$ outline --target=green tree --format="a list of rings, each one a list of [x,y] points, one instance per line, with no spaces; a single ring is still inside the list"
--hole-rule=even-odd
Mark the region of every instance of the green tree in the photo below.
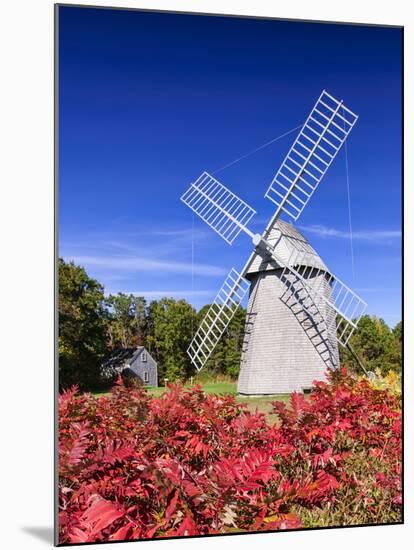
[[[237,378],[239,372],[240,366],[246,314],[246,310],[242,307],[238,307],[235,312],[233,317],[220,339],[205,366],[204,371],[213,375],[217,375],[221,374],[233,378]],[[201,323],[211,305],[206,305],[198,312],[197,319],[198,326]]]
[[[119,347],[126,348],[138,345],[142,345],[145,328],[146,318],[145,314],[146,304],[144,297],[136,297],[131,294],[118,293],[117,295],[110,295],[106,302],[109,309],[110,319],[108,327],[108,343],[111,350]]]
[[[400,344],[402,344],[403,330],[402,325],[402,321],[398,322],[400,323],[397,323],[392,331],[395,338]]]
[[[146,346],[158,363],[158,375],[160,384],[167,377],[170,381],[183,380],[189,377],[194,371],[186,351],[191,340],[195,325],[195,312],[191,305],[184,300],[176,300],[168,298],[164,298],[158,301],[152,301],[148,308],[147,327],[147,334],[144,340]]]
[[[137,333],[137,345],[143,345],[146,332],[147,328],[147,320],[146,311],[147,307],[145,298],[139,296],[135,298],[135,314]]]
[[[352,336],[350,340],[350,344],[362,360],[366,368],[371,371],[380,370],[382,374],[386,374],[390,369],[400,371],[402,363],[401,344],[401,327],[396,326],[393,331],[384,321],[384,320],[375,316],[366,315],[361,318],[357,329]],[[341,362],[349,365],[357,369],[355,362],[348,350],[341,349]]]
[[[59,334],[58,338],[59,358],[59,384],[62,389],[77,383],[81,389],[90,389],[100,384],[100,367],[106,351],[107,321],[103,288],[97,281],[89,277],[84,268],[77,266],[72,262],[66,263],[63,259],[59,259],[58,270],[59,301],[58,305],[59,317]]]

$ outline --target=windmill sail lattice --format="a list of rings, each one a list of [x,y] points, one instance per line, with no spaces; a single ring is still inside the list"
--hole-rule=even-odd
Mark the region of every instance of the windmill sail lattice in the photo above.
[[[268,189],[265,196],[271,200],[285,213],[296,221],[302,212],[355,124],[358,118],[355,114],[324,90],[312,110],[291,148],[286,156]]]
[[[207,172],[203,172],[200,177],[191,184],[189,189],[182,195],[181,200],[195,212],[200,217],[229,244],[232,244],[235,239],[239,234],[243,227],[245,227],[257,211],[253,209],[209,174]]]
[[[241,276],[233,267],[225,280],[213,303],[210,307],[202,321],[187,351],[192,362],[199,371],[202,368],[208,359],[234,315],[242,301],[249,287],[248,281]]]
[[[293,251],[287,259],[277,252],[277,245],[266,240],[282,212],[297,220],[359,117],[324,90],[316,103],[268,189],[265,195],[277,205],[277,210],[262,235],[254,234],[247,226],[256,211],[208,173],[204,172],[190,186],[180,199],[189,207],[230,245],[242,230],[252,239],[255,249],[240,273],[232,269],[198,329],[187,351],[198,371],[204,366],[242,301],[250,283],[244,278],[254,257],[259,250],[273,260],[287,286],[298,296],[304,296],[305,300],[300,299],[305,309],[317,311],[329,332],[336,326],[336,339],[342,346],[346,345],[366,307],[366,303],[337,277],[318,261],[317,255],[310,246],[303,245],[293,246]]]

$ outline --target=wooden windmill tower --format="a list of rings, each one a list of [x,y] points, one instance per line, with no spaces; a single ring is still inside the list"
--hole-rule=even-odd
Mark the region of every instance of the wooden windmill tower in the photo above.
[[[323,311],[319,311],[309,298],[308,293],[301,291],[286,271],[265,254],[255,253],[250,265],[245,271],[245,278],[251,282],[245,328],[241,366],[238,384],[238,392],[244,394],[264,394],[287,393],[310,388],[314,379],[323,379],[327,368],[337,368],[339,361],[337,341],[335,337],[335,316],[329,314],[323,303],[318,305]],[[319,287],[329,301],[332,289],[326,280],[327,267],[306,240],[291,224],[278,220],[273,226],[266,240],[273,245],[275,253],[286,260],[299,249],[304,253],[298,269],[304,271],[308,281],[314,288]],[[314,277],[310,272],[312,268],[318,268]]]
[[[328,367],[335,369],[339,364],[337,343],[346,346],[366,307],[366,303],[332,273],[310,245],[294,226],[279,219],[282,213],[296,221],[310,199],[356,122],[358,117],[341,102],[323,90],[265,194],[278,207],[262,235],[254,234],[247,226],[256,211],[205,171],[180,198],[230,245],[242,230],[252,239],[254,249],[240,273],[233,268],[201,323],[188,349],[188,353],[197,370],[203,368],[244,297],[251,283],[246,321],[238,391],[247,395],[260,395],[300,391],[308,388],[315,379],[323,379]]]

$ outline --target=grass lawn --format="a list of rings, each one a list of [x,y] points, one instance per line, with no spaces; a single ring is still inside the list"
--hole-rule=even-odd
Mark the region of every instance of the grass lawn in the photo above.
[[[201,383],[203,391],[207,393],[222,394],[228,394],[236,396],[237,401],[246,403],[249,410],[253,412],[256,408],[267,416],[270,421],[274,421],[275,417],[271,412],[272,408],[271,403],[274,401],[278,401],[289,402],[289,394],[277,395],[258,397],[247,397],[237,395],[237,389],[236,382],[225,382],[211,382]],[[166,391],[166,387],[148,387],[146,391],[155,397],[158,397]],[[97,397],[104,395],[108,395],[109,392],[92,392]]]

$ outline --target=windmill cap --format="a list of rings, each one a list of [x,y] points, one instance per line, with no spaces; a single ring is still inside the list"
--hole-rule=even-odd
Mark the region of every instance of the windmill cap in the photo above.
[[[303,253],[300,261],[304,265],[314,266],[325,271],[329,270],[317,253],[298,229],[291,224],[278,219],[268,231],[265,236],[266,241],[273,245],[275,251],[282,261],[288,261],[291,256],[295,251]],[[260,247],[257,247],[256,241],[257,236],[261,239],[260,235],[254,235],[253,239],[253,243],[257,248],[255,256],[249,268],[246,273],[246,279],[258,272],[274,270],[283,267],[277,265],[277,262],[266,254],[261,253]]]

